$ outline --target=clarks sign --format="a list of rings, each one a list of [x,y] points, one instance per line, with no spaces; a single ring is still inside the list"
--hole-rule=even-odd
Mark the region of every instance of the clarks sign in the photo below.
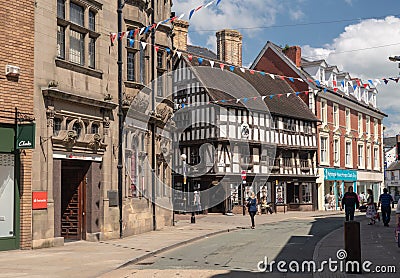
[[[32,124],[28,124],[18,125],[17,138],[17,140],[16,145],[17,149],[31,149],[35,148],[35,123],[30,123]]]

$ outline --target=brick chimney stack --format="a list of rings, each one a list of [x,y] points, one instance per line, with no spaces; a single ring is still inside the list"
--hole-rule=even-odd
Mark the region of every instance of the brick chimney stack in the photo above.
[[[236,30],[224,29],[216,33],[217,41],[217,53],[218,59],[237,66],[242,66],[242,35]]]
[[[291,60],[294,62],[297,67],[301,67],[301,48],[298,46],[291,46],[287,48],[285,48],[283,49],[283,53]]]
[[[177,20],[179,19],[175,20],[174,19],[173,26],[174,35],[173,39],[173,43],[176,48],[180,50],[185,51],[187,50],[187,44],[188,32],[189,22],[182,20]]]

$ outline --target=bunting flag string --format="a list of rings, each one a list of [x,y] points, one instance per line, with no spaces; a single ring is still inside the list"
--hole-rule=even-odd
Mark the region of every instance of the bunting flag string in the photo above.
[[[358,87],[367,89],[368,88],[376,87],[378,84],[382,84],[381,79],[385,85],[390,81],[398,83],[400,79],[400,77],[386,77],[388,78],[373,79],[369,79],[365,82],[359,78],[346,81],[340,81],[339,84],[336,80],[322,82],[318,80],[314,80],[310,78],[306,80],[316,85],[319,87],[323,87],[323,91],[327,92],[328,88],[331,88],[335,92],[348,86],[352,87],[354,91]],[[282,75],[274,74],[238,66],[226,64],[222,62],[209,59],[198,56],[194,60],[198,62],[199,67],[204,65],[204,61],[208,61],[211,68],[219,64],[219,67],[222,71],[227,70],[233,72],[237,67],[242,73],[246,73],[246,71],[253,75],[255,74],[259,74],[263,76],[268,76],[273,79],[287,80],[294,84],[295,80],[301,82],[306,82],[302,78]],[[165,51],[169,54],[177,55],[179,59],[182,57],[182,52],[178,50],[174,51],[167,47],[163,47],[158,45],[154,45],[143,41],[140,41],[142,49],[145,49],[148,44],[155,48],[156,52],[157,52],[161,49]],[[130,47],[134,47],[133,46],[135,40],[129,37],[133,33],[137,33],[137,30],[132,30],[128,33],[128,37],[127,39]],[[110,35],[111,44],[113,44],[117,37],[116,32]],[[193,54],[187,54],[187,58],[191,63],[194,59]]]
[[[270,100],[276,98],[280,99],[282,97],[290,98],[290,95],[294,95],[299,96],[300,94],[304,94],[308,95],[310,91],[306,90],[308,91],[293,92],[287,93],[280,93],[263,96],[246,97],[240,98],[225,99],[213,100],[206,103],[209,104],[230,103],[236,103],[236,104],[240,102],[246,103],[250,101],[263,100],[261,101]],[[197,103],[190,103],[186,101],[182,101],[184,102],[175,103],[175,109],[186,108],[197,105]]]
[[[139,35],[137,34],[142,35],[146,34],[153,29],[158,29],[159,25],[162,24],[166,24],[170,22],[172,22],[171,23],[177,19],[182,19],[185,15],[183,12],[179,17],[177,16],[171,17],[166,19],[141,28],[137,28],[133,30],[124,31],[119,33],[119,32],[110,33],[110,38],[111,44],[113,47],[115,39],[118,37],[119,41],[123,39],[125,35],[127,35],[127,39],[134,39]],[[222,0],[213,0],[206,3],[208,4],[198,6],[198,7],[191,10],[190,10],[188,19],[191,20],[192,16],[197,12],[203,8],[207,8],[211,6],[212,4],[216,3],[215,6],[218,6],[221,1]]]

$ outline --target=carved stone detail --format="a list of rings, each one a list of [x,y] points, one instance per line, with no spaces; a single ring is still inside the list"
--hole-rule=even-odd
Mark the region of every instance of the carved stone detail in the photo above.
[[[55,111],[53,106],[48,106],[47,111],[46,109],[47,123],[47,127],[53,127],[54,123]]]

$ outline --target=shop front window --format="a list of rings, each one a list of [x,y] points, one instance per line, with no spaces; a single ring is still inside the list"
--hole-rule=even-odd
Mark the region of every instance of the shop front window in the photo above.
[[[312,195],[311,186],[307,184],[303,184],[302,187],[302,203],[312,203]]]

